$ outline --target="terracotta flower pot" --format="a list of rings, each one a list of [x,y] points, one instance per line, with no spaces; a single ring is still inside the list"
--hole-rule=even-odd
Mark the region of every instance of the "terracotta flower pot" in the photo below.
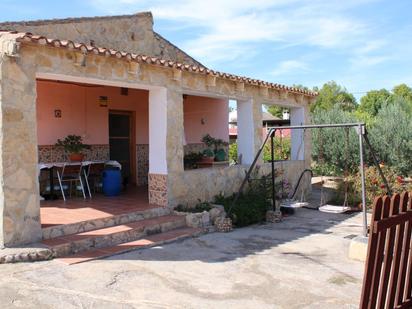
[[[73,153],[69,155],[69,160],[73,162],[78,162],[83,161],[84,157],[84,154],[80,153]]]
[[[201,160],[202,163],[213,163],[214,161],[214,157],[209,157],[203,156]]]

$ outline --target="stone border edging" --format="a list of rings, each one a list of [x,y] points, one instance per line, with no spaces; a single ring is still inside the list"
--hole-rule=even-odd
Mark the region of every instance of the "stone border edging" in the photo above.
[[[27,262],[42,261],[51,260],[54,256],[52,250],[43,247],[37,246],[39,247],[22,247],[8,248],[0,249],[0,264],[16,263],[23,262]]]
[[[222,205],[211,204],[212,208],[208,211],[198,212],[199,213],[191,212],[184,212],[174,211],[175,214],[180,215],[184,215],[186,218],[186,222],[187,226],[194,228],[201,228],[208,232],[215,232],[215,223],[217,219],[222,218],[226,218],[226,213]]]

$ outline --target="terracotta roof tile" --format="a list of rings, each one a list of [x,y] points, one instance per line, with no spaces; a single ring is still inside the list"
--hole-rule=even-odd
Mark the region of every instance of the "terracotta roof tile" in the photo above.
[[[42,45],[46,45],[59,48],[66,48],[74,50],[79,50],[85,53],[90,52],[99,55],[104,55],[108,57],[125,58],[131,61],[142,62],[153,65],[173,68],[185,71],[214,76],[239,82],[243,82],[252,85],[262,86],[278,90],[284,90],[293,93],[301,94],[312,97],[317,96],[318,93],[294,87],[290,87],[283,85],[231,74],[207,69],[201,66],[186,64],[149,56],[119,51],[102,47],[97,47],[67,40],[52,39],[42,36],[36,35],[29,33],[19,33],[15,31],[10,31],[0,30],[0,35],[5,33],[10,34],[18,34],[17,41],[24,43],[32,43]]]

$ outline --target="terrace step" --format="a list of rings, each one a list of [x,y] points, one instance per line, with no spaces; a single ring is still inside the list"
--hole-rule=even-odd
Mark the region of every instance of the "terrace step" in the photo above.
[[[90,250],[69,256],[60,257],[57,260],[70,265],[89,261],[104,258],[138,249],[142,249],[156,246],[187,238],[197,236],[202,233],[202,230],[197,228],[180,228],[169,231],[152,235],[133,241],[119,244],[114,246],[105,247],[98,249]]]
[[[119,214],[108,215],[110,214],[102,214],[102,218],[95,218],[88,220],[67,224],[58,225],[42,228],[42,234],[43,240],[65,236],[94,230],[129,223],[171,214],[171,210],[164,207],[155,207],[150,209],[132,211]]]
[[[55,257],[67,256],[97,248],[109,247],[137,240],[146,236],[170,231],[176,229],[186,227],[186,221],[185,216],[173,215],[166,215],[154,218],[137,221],[89,231],[43,240],[43,244],[49,247],[53,252]]]

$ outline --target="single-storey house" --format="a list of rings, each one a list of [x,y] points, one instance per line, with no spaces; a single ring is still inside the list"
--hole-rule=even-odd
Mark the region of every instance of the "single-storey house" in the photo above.
[[[128,175],[130,186],[146,186],[145,194],[150,204],[172,209],[179,204],[195,204],[198,200],[207,201],[221,193],[228,195],[238,190],[247,168],[252,162],[262,142],[262,104],[283,106],[290,109],[290,124],[303,124],[309,122],[309,107],[317,93],[265,81],[216,71],[206,67],[154,31],[152,13],[145,12],[132,15],[0,23],[0,248],[37,242],[42,239],[41,207],[38,177],[38,163],[66,160],[65,154],[55,145],[56,141],[70,134],[80,135],[91,147],[86,154],[89,160],[107,160],[116,155],[126,155],[123,166]],[[229,100],[237,101],[237,136],[238,150],[242,157],[242,165],[185,170],[183,162],[184,154],[202,148],[201,137],[208,133],[214,137],[229,141],[228,114]],[[310,163],[310,146],[307,137],[302,148],[302,132],[292,132],[292,160],[283,163],[284,174],[292,183]],[[127,124],[128,131],[122,144],[111,132],[112,121]]]

